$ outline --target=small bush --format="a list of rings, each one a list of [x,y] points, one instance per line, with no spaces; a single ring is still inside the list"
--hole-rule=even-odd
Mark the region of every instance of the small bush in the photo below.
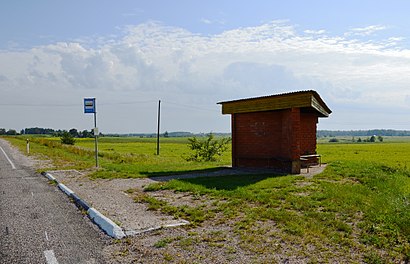
[[[69,132],[65,131],[65,133],[64,131],[61,137],[60,137],[62,145],[63,144],[69,145],[73,145],[75,144],[75,140],[74,138]]]
[[[334,143],[334,142],[338,142],[340,141],[336,138],[332,138],[328,141]]]
[[[222,155],[224,151],[226,151],[228,147],[228,143],[232,140],[229,138],[214,139],[214,136],[211,132],[206,140],[199,140],[195,137],[188,139],[189,141],[188,147],[195,152],[187,158],[187,161],[216,161],[216,157]]]

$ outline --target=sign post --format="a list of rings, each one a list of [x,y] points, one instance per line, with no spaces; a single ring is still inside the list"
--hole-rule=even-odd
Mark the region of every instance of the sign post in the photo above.
[[[99,167],[98,162],[98,130],[97,126],[96,109],[96,99],[94,98],[84,98],[84,113],[93,113],[94,115],[94,127],[93,132],[94,130],[95,144],[95,154],[96,168],[98,168]]]
[[[30,148],[29,139],[26,139],[26,148],[27,154],[30,154]]]

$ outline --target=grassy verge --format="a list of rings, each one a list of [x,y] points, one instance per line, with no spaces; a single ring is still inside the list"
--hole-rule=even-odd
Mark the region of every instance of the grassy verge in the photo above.
[[[127,178],[148,177],[164,175],[177,174],[188,172],[215,169],[230,164],[230,151],[228,151],[216,162],[200,162],[186,161],[185,157],[189,157],[190,151],[187,145],[187,138],[165,138],[161,139],[160,150],[160,155],[156,155],[156,143],[155,139],[139,138],[99,138],[99,160],[100,168],[94,172],[91,176],[95,178]],[[94,139],[77,139],[75,146],[63,145],[60,143],[59,138],[29,137],[30,141],[30,154],[38,157],[51,160],[52,163],[48,169],[94,169],[95,164],[94,153]],[[26,137],[6,137],[11,143],[19,147],[21,151],[26,152]]]

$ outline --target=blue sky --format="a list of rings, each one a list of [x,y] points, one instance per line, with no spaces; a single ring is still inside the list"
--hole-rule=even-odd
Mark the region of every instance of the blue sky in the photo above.
[[[127,25],[137,25],[151,20],[161,22],[168,26],[181,27],[193,33],[206,34],[212,34],[243,27],[256,26],[274,20],[288,20],[292,24],[302,28],[315,29],[324,29],[333,35],[342,34],[351,28],[364,27],[372,25],[383,25],[389,27],[389,33],[380,32],[380,36],[398,33],[408,35],[410,30],[408,26],[408,11],[410,7],[410,3],[404,0],[400,1],[331,1],[321,0],[305,1],[301,0],[279,1],[220,1],[160,1],[156,0],[146,1],[125,0],[121,1],[97,0],[81,1],[43,0],[37,1],[19,0],[17,1],[2,1],[1,6],[1,14],[0,21],[4,26],[0,37],[2,48],[9,48],[15,45],[25,47],[58,41],[74,40],[83,37],[119,35],[122,28]]]
[[[103,132],[154,132],[156,128],[156,112],[158,100],[162,100],[162,131],[226,132],[230,130],[229,116],[222,116],[217,102],[227,100],[309,89],[317,90],[333,112],[330,118],[320,120],[318,128],[343,130],[381,128],[410,129],[410,44],[409,18],[410,2],[406,1],[106,1],[27,1],[21,0],[0,2],[0,22],[2,26],[0,40],[0,112],[0,127],[19,129],[34,126],[68,129],[72,128],[87,129],[92,127],[92,117],[82,113],[82,98],[97,97],[99,129]]]

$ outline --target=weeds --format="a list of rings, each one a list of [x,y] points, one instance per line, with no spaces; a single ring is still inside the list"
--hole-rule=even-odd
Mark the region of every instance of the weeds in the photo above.
[[[165,247],[170,243],[174,241],[174,239],[170,238],[165,238],[163,239],[162,239],[156,242],[153,246],[157,248],[160,248]]]
[[[194,226],[199,224],[213,216],[213,213],[204,208],[204,206],[190,207],[185,205],[181,206],[175,206],[171,205],[167,202],[153,197],[145,193],[132,192],[134,196],[134,201],[138,203],[146,203],[148,207],[148,210],[161,211],[161,212],[172,216],[177,219],[181,218],[189,221]]]

